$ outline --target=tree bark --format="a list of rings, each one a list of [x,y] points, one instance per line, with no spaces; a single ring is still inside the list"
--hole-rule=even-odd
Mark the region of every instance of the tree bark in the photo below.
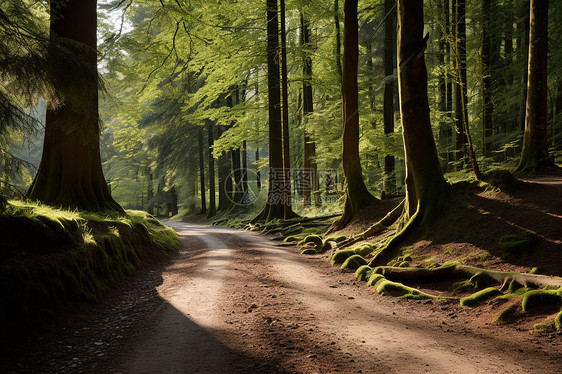
[[[492,121],[493,109],[493,105],[491,92],[492,86],[492,72],[490,63],[491,51],[490,37],[491,19],[491,0],[483,0],[482,3],[482,39],[483,37],[482,46],[482,87],[482,145],[484,156],[490,156],[492,151],[492,144],[489,139],[493,134],[493,125]]]
[[[269,141],[269,177],[268,196],[266,205],[263,211],[251,221],[255,222],[262,220],[268,221],[277,218],[284,219],[284,208],[283,195],[285,191],[284,186],[283,163],[282,128],[281,113],[280,80],[279,58],[279,28],[277,0],[266,0],[267,10],[267,53],[268,89]]]
[[[281,66],[282,88],[283,107],[282,108],[282,122],[283,144],[283,166],[284,188],[283,198],[284,210],[284,218],[289,219],[294,217],[294,214],[292,210],[291,193],[291,178],[290,155],[290,143],[289,124],[288,111],[289,107],[288,98],[288,78],[287,63],[286,40],[285,11],[285,0],[280,0],[280,13],[281,17],[280,21],[281,45]]]
[[[547,138],[547,71],[548,37],[548,0],[531,0],[530,7],[530,27],[528,73],[527,94],[525,126],[523,141],[523,147],[520,161],[517,172],[534,173],[554,164],[549,157]]]
[[[384,71],[385,77],[393,76],[394,68],[395,54],[394,35],[395,31],[394,24],[394,15],[386,17],[384,31]],[[384,130],[384,134],[387,135],[394,133],[394,80],[387,80],[384,89],[384,104],[383,108]],[[393,155],[385,155],[384,162],[384,167],[383,190],[388,194],[393,194],[396,188],[395,175],[394,177],[395,161]],[[385,7],[384,14],[387,14],[394,8],[395,0],[385,0],[384,5]]]
[[[467,118],[465,115],[465,110],[467,106],[466,67],[466,22],[465,15],[466,5],[465,0],[453,0],[453,22],[455,26],[455,64],[456,70],[455,99],[455,113],[456,135],[455,140],[456,160],[461,162],[461,170],[467,159],[467,142],[465,130],[467,123]]]
[[[374,203],[378,200],[368,191],[363,179],[359,153],[359,117],[357,71],[358,67],[358,35],[357,0],[346,0],[344,4],[344,42],[342,92],[343,115],[342,156],[342,164],[347,186],[344,212],[340,221],[336,224],[335,229],[342,229],[362,209]]]
[[[206,198],[205,175],[204,155],[203,140],[203,128],[201,128],[198,133],[199,151],[199,164],[200,184],[201,206],[201,213],[205,215],[207,211],[206,204]]]
[[[339,81],[341,85],[343,74],[342,60],[341,47],[341,36],[340,17],[339,4],[339,0],[334,0],[334,15],[335,37],[335,49],[336,67],[336,71],[339,77]]]
[[[208,170],[209,192],[209,205],[207,213],[207,218],[213,217],[216,213],[216,201],[215,197],[216,193],[215,186],[215,173],[214,158],[212,152],[212,147],[214,142],[214,138],[213,131],[214,125],[212,121],[208,120],[207,124],[208,140],[208,149],[209,147],[208,156]]]
[[[416,0],[398,0],[398,65],[401,120],[405,153],[406,169],[406,200],[403,220],[407,222],[415,218],[420,222],[434,219],[440,216],[447,205],[447,192],[449,188],[440,168],[437,152],[430,121],[427,91],[427,73],[425,65],[424,53],[426,46],[426,40],[422,36],[424,26],[423,19],[423,2]]]
[[[315,159],[315,153],[316,145],[311,135],[311,133],[307,128],[307,122],[310,114],[313,113],[313,91],[311,82],[312,76],[312,61],[308,48],[310,48],[309,23],[304,14],[301,14],[301,44],[303,48],[303,109],[304,133],[303,162],[303,206],[311,206],[311,197],[314,196],[315,205],[320,205],[319,193],[317,192],[318,186],[317,165]]]
[[[46,204],[94,211],[109,210],[124,211],[112,197],[102,171],[99,143],[99,124],[97,70],[97,17],[96,0],[70,0],[64,3],[51,1],[50,10],[51,15],[50,24],[51,40],[59,39],[68,49],[68,56],[61,56],[60,50],[50,49],[49,56],[56,81],[55,86],[63,102],[59,107],[47,109],[43,154],[37,174],[28,192],[28,197]],[[74,59],[81,64],[77,70]]]

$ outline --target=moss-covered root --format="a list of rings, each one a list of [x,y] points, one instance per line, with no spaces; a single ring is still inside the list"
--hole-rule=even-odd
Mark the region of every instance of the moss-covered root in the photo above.
[[[344,270],[348,269],[351,270],[357,270],[358,268],[367,264],[367,262],[364,258],[359,255],[356,254],[351,256],[347,258],[341,266],[341,269]]]
[[[562,309],[555,318],[554,320],[556,329],[558,330],[562,330]]]
[[[344,249],[342,250],[336,251],[333,255],[331,259],[331,264],[333,265],[338,264],[342,264],[348,258],[356,254],[354,249]]]
[[[323,241],[321,236],[317,235],[309,235],[299,242],[298,243],[299,246],[303,246],[309,243],[313,243],[316,246],[322,246]]]
[[[373,269],[369,266],[368,265],[365,265],[361,266],[356,270],[355,275],[356,280],[361,281],[367,281],[370,277],[372,273]]]
[[[521,304],[523,311],[527,312],[534,308],[546,305],[558,305],[562,304],[562,288],[556,290],[549,290],[545,289],[537,290],[532,290],[524,294],[522,300]]]
[[[501,294],[501,292],[496,288],[492,287],[488,287],[469,296],[460,299],[460,306],[473,306],[477,305],[486,300],[494,296]]]
[[[434,299],[439,297],[428,294],[411,287],[409,287],[403,284],[386,280],[382,280],[376,285],[376,290],[379,294],[405,298],[412,299]]]
[[[510,305],[503,309],[496,315],[492,321],[494,323],[500,324],[505,323],[511,318],[518,312],[520,311],[521,307],[518,305],[513,304],[515,305]]]

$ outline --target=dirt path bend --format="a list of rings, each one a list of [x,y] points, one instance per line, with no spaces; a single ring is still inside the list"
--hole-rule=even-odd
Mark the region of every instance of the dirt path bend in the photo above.
[[[383,298],[355,284],[349,274],[339,274],[327,265],[324,259],[308,259],[295,253],[295,248],[279,247],[267,239],[250,233],[182,223],[171,223],[185,242],[186,252],[164,273],[163,283],[157,290],[164,301],[151,318],[153,322],[122,367],[124,372],[139,373],[171,372],[210,373],[251,372],[301,372],[305,373],[350,372],[411,373],[424,372],[447,373],[547,373],[560,372],[562,368],[560,344],[544,347],[533,340],[529,332],[518,335],[489,334],[484,327],[480,331],[456,324],[454,314],[447,313],[448,305],[426,302],[420,309],[417,302]],[[189,256],[189,247],[195,241],[204,242],[204,249],[194,256]]]
[[[73,318],[54,327],[48,336],[31,341],[26,352],[12,355],[7,363],[0,362],[0,372],[76,373],[413,373],[562,373],[562,335],[541,336],[511,328],[469,323],[469,315],[478,311],[461,307],[451,302],[411,301],[379,296],[363,283],[357,284],[350,273],[342,273],[321,255],[310,257],[300,255],[295,247],[280,247],[267,238],[246,232],[182,223],[169,223],[179,232],[184,248],[171,264],[156,270],[148,270],[114,291],[103,303],[77,312]]]

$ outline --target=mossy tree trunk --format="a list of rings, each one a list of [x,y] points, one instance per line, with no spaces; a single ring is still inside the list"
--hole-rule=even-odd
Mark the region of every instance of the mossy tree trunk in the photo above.
[[[263,211],[252,220],[253,222],[266,220],[267,221],[277,218],[283,219],[285,215],[283,196],[285,191],[284,186],[282,133],[281,106],[280,83],[279,52],[279,25],[277,0],[266,0],[267,12],[267,55],[268,87],[269,143],[269,177],[268,196],[266,205]]]
[[[215,174],[214,157],[212,153],[212,148],[214,141],[214,125],[212,121],[208,120],[207,124],[208,146],[208,171],[209,193],[209,206],[207,212],[207,217],[213,217],[216,213],[216,203]]]
[[[201,128],[198,133],[199,157],[199,166],[200,184],[201,206],[201,213],[205,215],[207,211],[206,204],[206,198],[205,175],[204,155],[203,136],[203,128]]]
[[[368,190],[363,179],[359,153],[359,117],[357,71],[358,67],[358,35],[357,0],[346,0],[344,4],[344,42],[342,88],[343,122],[342,149],[342,164],[346,182],[346,198],[344,212],[339,222],[335,225],[334,229],[340,229],[344,227],[357,215],[360,210],[378,201]]]
[[[38,200],[46,204],[96,211],[109,209],[119,211],[124,211],[111,196],[102,170],[99,143],[99,130],[97,67],[97,25],[96,0],[70,0],[66,3],[51,1],[50,7],[51,17],[50,24],[51,40],[57,39],[65,45],[68,55],[63,56],[61,50],[53,48],[49,51],[55,87],[63,101],[57,108],[48,108],[46,118],[45,135],[43,152],[38,172],[28,193],[30,199]]]
[[[530,26],[528,72],[527,93],[525,125],[521,158],[516,172],[533,173],[554,165],[549,156],[547,138],[547,72],[548,38],[548,0],[531,0],[530,7]]]
[[[426,40],[422,36],[424,26],[423,19],[423,2],[416,0],[400,0],[398,4],[398,70],[401,120],[405,153],[406,169],[406,199],[403,220],[406,224],[411,221],[422,222],[435,219],[441,215],[448,205],[447,194],[450,187],[445,180],[439,165],[439,161],[431,127],[427,91],[427,73],[425,65],[424,53],[426,46]]]
[[[303,48],[303,116],[305,127],[304,133],[303,166],[303,195],[304,199],[303,206],[311,206],[311,197],[314,196],[314,202],[316,206],[320,205],[319,195],[317,191],[319,186],[317,171],[317,165],[315,159],[316,149],[316,145],[311,133],[306,126],[309,115],[313,112],[313,93],[311,81],[312,79],[312,60],[310,56],[310,51],[309,20],[301,13],[301,44]]]

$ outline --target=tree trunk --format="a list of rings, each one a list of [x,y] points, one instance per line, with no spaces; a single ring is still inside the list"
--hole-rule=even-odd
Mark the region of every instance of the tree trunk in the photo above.
[[[490,42],[491,14],[491,0],[482,0],[482,15],[483,19],[482,26],[482,72],[483,79],[482,84],[482,144],[484,156],[489,157],[492,151],[492,144],[489,139],[493,134],[493,122],[492,124],[493,105],[491,92],[492,84],[492,71],[490,67],[491,46]]]
[[[523,136],[523,147],[520,161],[517,172],[534,173],[546,167],[553,166],[553,161],[549,158],[547,138],[547,63],[548,41],[548,0],[531,0],[530,11],[530,31],[526,112],[524,138]]]
[[[467,126],[465,113],[464,112],[467,105],[466,74],[466,39],[465,0],[453,0],[453,22],[455,26],[455,67],[456,73],[455,96],[455,113],[456,135],[455,140],[456,160],[461,162],[460,168],[462,169],[467,160],[467,142],[466,135],[464,130]]]
[[[96,0],[70,0],[64,3],[51,1],[50,9],[51,15],[50,23],[51,41],[58,38],[66,46],[69,56],[61,56],[62,52],[53,48],[48,51],[53,75],[58,79],[53,83],[63,101],[59,108],[47,108],[43,154],[37,174],[28,192],[28,197],[46,204],[96,211],[109,209],[123,212],[123,210],[111,195],[102,171],[99,142],[98,86],[97,81],[97,19]],[[78,70],[71,61],[72,56],[84,64]]]
[[[339,77],[339,82],[342,83],[343,72],[342,63],[341,44],[341,36],[340,17],[339,4],[339,0],[334,0],[334,15],[335,37],[335,49],[336,67],[336,71]]]
[[[523,75],[521,78],[521,92],[519,106],[518,128],[523,132],[525,129],[526,106],[527,98],[528,65],[529,54],[530,18],[529,17],[530,9],[529,4],[527,2],[522,8],[523,13],[523,21],[518,23],[518,34],[520,39],[518,39],[518,49],[520,52],[520,57],[525,63],[526,67],[523,71]]]
[[[276,218],[284,219],[284,208],[283,195],[285,191],[284,186],[283,161],[281,108],[280,86],[279,56],[279,37],[277,0],[266,0],[267,8],[267,59],[268,81],[268,104],[269,126],[269,176],[268,197],[266,205],[263,211],[253,219],[253,223],[260,220],[268,221]]]
[[[289,219],[294,217],[291,200],[291,178],[290,155],[290,143],[289,124],[288,111],[289,107],[288,98],[288,78],[287,63],[286,40],[285,11],[285,0],[280,0],[280,13],[281,17],[280,21],[281,43],[281,66],[282,88],[283,105],[282,110],[282,122],[283,144],[283,165],[284,187],[283,199],[284,207],[284,218]]]
[[[335,229],[341,229],[363,208],[377,201],[375,197],[371,195],[364,183],[360,161],[359,150],[359,118],[357,72],[358,66],[358,37],[357,0],[346,0],[344,4],[344,43],[342,87],[343,120],[342,151],[342,164],[347,186],[345,208],[341,219],[336,225]]]
[[[427,39],[422,38],[424,26],[423,19],[423,2],[416,0],[398,0],[398,63],[401,118],[406,164],[406,201],[404,215],[404,222],[417,218],[418,222],[432,220],[440,216],[447,205],[447,197],[448,185],[443,176],[440,167],[430,121],[427,91],[427,73],[425,65],[424,53]]]
[[[170,207],[171,215],[174,216],[178,214],[178,199],[177,192],[175,188],[175,186],[172,186],[170,190]]]
[[[213,132],[214,124],[210,120],[207,122],[208,140],[208,170],[209,192],[209,207],[207,213],[207,218],[213,217],[216,213],[216,208],[215,193],[216,195],[215,186],[215,175],[214,158],[212,152],[212,148],[214,141],[214,137]]]
[[[394,35],[395,31],[394,24],[394,16],[387,16],[385,21],[384,34],[384,71],[385,77],[393,76],[395,56]],[[384,91],[384,105],[383,109],[384,127],[384,134],[387,135],[394,133],[394,80],[386,80]],[[393,194],[396,188],[395,176],[394,175],[395,163],[394,156],[390,155],[386,155],[384,161],[384,167],[383,190],[389,194]],[[395,4],[395,0],[385,0],[384,4],[385,8],[384,13],[387,14],[392,10]]]
[[[261,173],[259,169],[257,167],[256,174],[256,186],[258,191],[261,191],[261,186],[262,188],[261,181]],[[260,155],[259,148],[256,148],[255,155],[256,160],[256,164],[257,166],[259,159],[260,161]]]
[[[205,175],[204,155],[203,140],[203,128],[201,128],[198,133],[199,151],[199,170],[200,178],[201,212],[202,214],[206,214],[207,210],[206,205],[206,198]]]
[[[311,205],[311,196],[314,196],[315,205],[320,205],[320,201],[317,190],[318,186],[317,165],[315,159],[315,150],[316,146],[310,132],[307,128],[307,123],[309,115],[313,112],[313,93],[311,81],[312,77],[312,60],[310,56],[310,51],[306,48],[310,48],[309,25],[309,21],[305,18],[304,14],[301,14],[301,44],[303,48],[303,97],[302,101],[303,107],[304,134],[303,165],[303,205],[306,207]]]

